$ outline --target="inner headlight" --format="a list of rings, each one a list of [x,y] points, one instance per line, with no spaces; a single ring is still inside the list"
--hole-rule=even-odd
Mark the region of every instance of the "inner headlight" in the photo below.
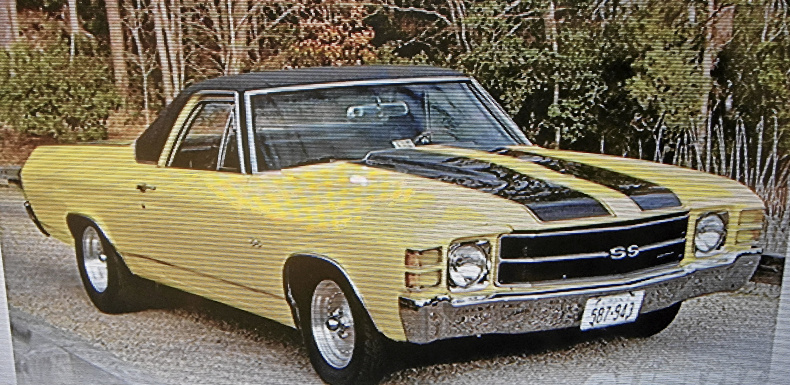
[[[450,248],[448,259],[448,276],[450,285],[456,287],[464,289],[470,288],[482,282],[486,279],[489,270],[488,263],[488,243],[463,243]]]
[[[697,250],[703,253],[707,253],[720,247],[724,242],[726,235],[726,222],[725,215],[718,213],[708,213],[699,218],[696,225],[694,242]]]

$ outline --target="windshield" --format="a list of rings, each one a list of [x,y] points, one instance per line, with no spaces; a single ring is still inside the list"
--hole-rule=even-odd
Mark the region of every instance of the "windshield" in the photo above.
[[[512,145],[529,144],[512,121],[485,97],[474,90],[469,82],[444,82],[324,88],[290,92],[276,92],[252,96],[253,121],[258,143],[257,156],[260,171],[286,168],[301,165],[343,159],[362,159],[371,151],[396,148],[410,148],[423,145],[436,144],[486,150]]]

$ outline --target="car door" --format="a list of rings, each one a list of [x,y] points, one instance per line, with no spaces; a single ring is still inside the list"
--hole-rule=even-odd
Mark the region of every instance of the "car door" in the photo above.
[[[145,240],[141,254],[173,268],[164,279],[167,283],[186,289],[216,285],[217,279],[239,271],[235,264],[241,256],[242,245],[249,247],[249,241],[241,236],[238,203],[240,189],[248,182],[249,177],[245,174],[236,100],[232,95],[216,94],[204,94],[195,97],[197,101],[188,104],[173,131],[158,166],[138,182],[137,188],[141,203],[140,231]]]

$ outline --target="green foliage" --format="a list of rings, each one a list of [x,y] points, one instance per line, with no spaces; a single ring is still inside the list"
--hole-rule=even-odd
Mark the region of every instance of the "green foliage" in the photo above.
[[[666,126],[677,129],[687,127],[694,122],[701,110],[700,99],[700,93],[702,77],[700,68],[691,61],[697,52],[681,47],[674,47],[670,49],[656,51],[652,50],[648,51],[633,64],[637,74],[626,82],[626,87],[632,97],[639,103],[643,111],[647,111],[657,117],[662,117]]]
[[[70,62],[66,45],[53,45],[40,49],[21,44],[7,52],[0,52],[0,119],[22,133],[39,136],[50,136],[62,142],[67,142],[106,139],[107,132],[106,121],[110,112],[118,107],[120,103],[112,85],[107,69],[102,60],[85,56],[74,56]]]
[[[50,13],[60,12],[67,2],[66,0],[17,0],[17,8],[20,10],[40,10],[45,12]]]
[[[786,33],[788,25],[781,24],[782,19],[778,17],[765,20],[766,6],[760,7],[750,4],[740,6],[736,21],[736,35],[722,55],[722,65],[721,78],[725,96],[730,98],[730,109],[751,122],[756,122],[763,116],[775,116],[783,122],[783,126],[790,124],[790,111],[787,107],[790,103],[790,38]]]
[[[476,77],[509,112],[536,144],[551,145],[559,131],[561,148],[634,156],[655,155],[657,160],[669,161],[686,133],[699,134],[711,121],[728,141],[734,140],[736,123],[745,126],[750,156],[756,156],[757,126],[763,123],[765,135],[773,135],[768,127],[778,127],[779,149],[787,152],[790,121],[790,44],[785,3],[768,0],[716,2],[713,16],[709,15],[708,2],[693,0],[649,0],[640,2],[544,0],[503,1],[493,0],[403,0],[367,3],[334,1],[242,2],[236,0],[178,1],[178,21],[172,25],[182,35],[180,41],[167,41],[162,48],[156,38],[155,3],[121,1],[130,67],[126,99],[134,104],[162,106],[162,74],[158,60],[165,52],[182,52],[183,86],[214,76],[265,69],[327,65],[392,64],[429,64],[455,68]],[[40,51],[54,70],[85,78],[106,79],[101,63],[107,60],[106,18],[102,0],[79,0],[78,5],[83,33],[77,43],[79,54],[99,58],[77,70],[63,65],[63,51],[58,66],[51,48]],[[27,0],[17,4],[24,10],[40,9],[51,18],[58,19],[66,0]],[[27,130],[60,137],[74,129],[39,122]],[[87,87],[80,97],[88,97],[88,89],[95,90],[97,100],[103,100],[105,81]],[[65,27],[58,33],[44,39],[64,45]],[[141,34],[138,44],[129,43],[134,25]],[[143,68],[148,96],[142,97]],[[30,88],[41,82],[27,81]]]
[[[649,158],[669,162],[679,162],[699,168],[711,167],[709,149],[720,162],[733,162],[729,154],[734,152],[735,125],[745,126],[749,156],[754,157],[760,148],[766,153],[769,145],[759,147],[760,135],[772,135],[767,123],[779,130],[778,150],[787,152],[790,121],[790,43],[785,2],[763,1],[716,2],[714,13],[709,15],[708,2],[693,0],[649,0],[644,2],[541,0],[506,2],[488,0],[476,1],[402,0],[378,7],[367,20],[376,33],[372,41],[406,60],[418,57],[431,64],[456,68],[476,77],[511,114],[534,143],[553,146],[556,133],[560,133],[560,148]],[[732,165],[719,165],[720,173],[731,169]],[[723,148],[719,137],[726,139]]]
[[[639,106],[639,112],[643,124],[656,125],[666,128],[671,132],[680,132],[691,129],[701,124],[700,120],[707,94],[711,93],[711,79],[704,74],[701,59],[704,50],[705,30],[696,20],[696,13],[703,14],[703,8],[691,2],[681,1],[659,2],[647,2],[644,7],[622,22],[623,32],[628,33],[635,38],[630,43],[637,54],[631,66],[634,71],[634,76],[626,80],[624,89]]]

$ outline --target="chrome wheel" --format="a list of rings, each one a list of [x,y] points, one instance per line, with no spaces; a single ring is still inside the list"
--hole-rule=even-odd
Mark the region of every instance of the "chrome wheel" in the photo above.
[[[82,237],[82,260],[85,272],[89,282],[94,289],[99,293],[103,293],[108,287],[108,268],[107,257],[102,244],[102,238],[94,227],[90,226],[85,228]]]
[[[335,281],[327,279],[322,281],[316,286],[311,299],[310,316],[310,324],[312,333],[317,349],[328,364],[337,369],[344,369],[352,359],[355,343],[354,320],[350,305],[343,292]]]

